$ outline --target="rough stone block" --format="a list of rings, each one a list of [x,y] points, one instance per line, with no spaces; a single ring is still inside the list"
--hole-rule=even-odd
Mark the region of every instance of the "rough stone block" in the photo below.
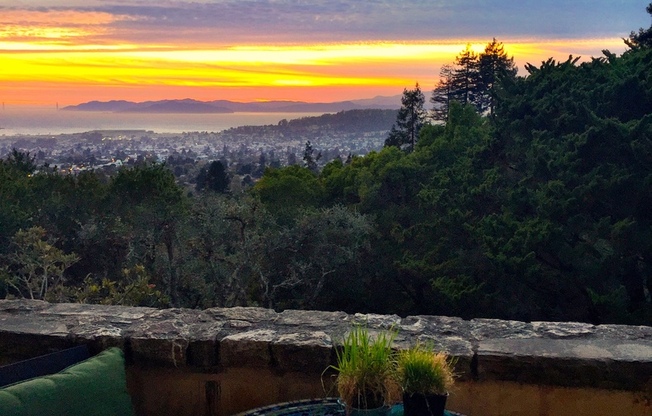
[[[208,370],[213,369],[219,365],[219,348],[218,339],[223,331],[224,322],[207,322],[205,323],[192,325],[188,330],[190,339],[188,349],[188,365]]]
[[[277,370],[302,372],[310,374],[321,374],[331,363],[332,340],[329,335],[322,331],[318,331],[310,332],[309,331],[279,335],[271,344],[272,360]]]
[[[242,332],[226,336],[219,341],[219,348],[220,366],[225,367],[269,367],[272,363],[272,358],[270,349],[270,345],[277,335],[277,331],[270,329],[259,329],[250,331]]]
[[[232,308],[211,308],[204,311],[206,314],[211,316],[214,320],[229,321],[241,321],[248,322],[252,324],[257,324],[267,322],[273,322],[278,316],[278,314],[272,310],[255,307],[234,307]]]
[[[612,389],[643,389],[652,374],[652,345],[648,343],[627,342],[623,343],[617,340],[600,339],[596,340],[562,339],[500,339],[480,342],[477,353],[478,375],[480,380],[501,380],[535,384],[543,384],[574,387],[590,387]]]
[[[274,323],[277,325],[286,326],[291,326],[305,328],[327,328],[337,326],[345,323],[349,315],[343,312],[301,311],[303,310],[286,310],[278,314],[278,316]]]

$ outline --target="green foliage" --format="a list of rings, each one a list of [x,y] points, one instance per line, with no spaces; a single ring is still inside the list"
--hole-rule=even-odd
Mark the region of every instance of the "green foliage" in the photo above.
[[[312,145],[310,141],[307,141],[305,145],[303,160],[306,168],[312,172],[316,174],[320,171],[319,170],[317,163],[321,157],[321,152],[314,156],[314,150]]]
[[[21,152],[14,148],[7,158],[3,163],[12,169],[24,175],[28,175],[33,173],[37,167],[35,163],[34,164],[35,157],[30,157],[29,152]]]
[[[288,212],[290,216],[296,208],[303,207],[318,206],[322,200],[322,189],[316,175],[309,169],[295,165],[277,169],[271,168],[266,169],[265,173],[261,179],[255,184],[254,191],[263,203],[274,213]]]
[[[290,308],[316,308],[331,309],[337,302],[340,294],[352,295],[346,292],[356,283],[349,280],[349,273],[362,261],[361,257],[369,250],[369,239],[374,228],[364,216],[341,206],[318,209],[299,209],[289,224],[272,215],[258,199],[247,197],[213,197],[200,199],[183,227],[182,240],[186,242],[179,253],[181,280],[180,290],[187,303],[205,306],[262,306],[281,309]]]
[[[43,299],[49,295],[50,291],[63,283],[64,271],[79,259],[75,254],[66,254],[61,250],[54,246],[54,241],[46,241],[46,230],[40,227],[33,227],[26,230],[19,230],[11,240],[14,251],[2,258],[4,265],[0,272],[0,281],[9,287],[18,296],[33,299]]]
[[[467,44],[466,49],[456,56],[455,63],[456,68],[453,72],[451,80],[454,99],[463,105],[473,104],[476,99],[475,95],[478,89],[479,77],[478,55],[472,51],[470,45]]]
[[[501,101],[497,109],[497,132],[505,166],[509,166],[507,200],[512,207],[510,216],[503,214],[496,224],[507,232],[492,244],[494,256],[502,267],[526,267],[525,280],[529,287],[550,300],[546,307],[552,311],[561,302],[569,306],[559,315],[584,311],[580,319],[600,321],[614,319],[597,301],[618,287],[623,286],[627,294],[627,307],[632,321],[645,322],[650,317],[649,281],[649,261],[645,253],[650,250],[651,222],[647,207],[650,200],[650,162],[643,156],[649,147],[649,128],[652,109],[652,85],[648,76],[652,59],[649,49],[630,50],[618,58],[610,54],[579,66],[573,57],[564,62],[547,61],[538,68],[529,65],[530,76],[519,80],[505,90],[508,100]],[[521,263],[508,262],[509,257],[503,247],[522,247]],[[496,235],[486,229],[485,235]]]
[[[483,52],[478,57],[478,79],[476,87],[475,102],[477,107],[481,113],[487,112],[493,115],[495,106],[495,101],[499,92],[500,84],[504,79],[512,79],[516,77],[517,71],[513,57],[509,58],[504,49],[502,42],[499,42],[494,38],[485,48]]]
[[[200,171],[196,179],[196,188],[199,192],[206,190],[221,193],[229,193],[229,188],[230,178],[226,171],[224,164],[220,161],[213,161],[207,166],[203,166]]]
[[[511,81],[516,77],[517,71],[513,58],[507,56],[503,44],[495,39],[488,43],[482,53],[476,54],[470,49],[470,45],[456,57],[454,65],[443,65],[440,71],[440,79],[432,94],[431,101],[434,105],[433,112],[433,119],[445,122],[449,120],[449,112],[453,101],[465,105],[473,104],[479,113],[493,115],[497,99],[502,89],[502,83]]]
[[[84,284],[80,287],[66,288],[61,295],[69,299],[81,303],[116,305],[158,307],[167,307],[170,303],[169,297],[165,296],[161,291],[157,290],[155,285],[150,283],[151,277],[147,275],[145,268],[141,265],[137,265],[129,269],[123,269],[120,280],[115,281],[104,278],[97,282],[89,276],[84,280]]]
[[[169,296],[173,305],[179,305],[179,296],[177,291],[179,284],[176,256],[179,249],[178,226],[186,215],[188,202],[181,188],[175,181],[174,175],[163,164],[148,164],[120,170],[116,176],[112,177],[108,187],[107,202],[113,214],[108,220],[113,222],[113,226],[121,231],[117,236],[130,250],[126,253],[125,263],[129,266],[142,263],[156,278],[155,283],[164,288],[164,293]]]

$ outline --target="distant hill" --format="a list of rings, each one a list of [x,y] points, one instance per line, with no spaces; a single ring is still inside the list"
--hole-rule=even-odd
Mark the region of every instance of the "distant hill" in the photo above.
[[[132,112],[145,113],[222,113],[245,112],[322,112],[326,113],[360,109],[398,109],[400,105],[400,96],[386,97],[379,96],[371,99],[356,100],[326,103],[312,103],[296,101],[243,102],[237,102],[225,100],[218,100],[205,102],[191,99],[136,102],[117,100],[104,102],[98,101],[91,101],[77,105],[64,107],[63,110],[70,111]]]
[[[305,117],[289,120],[281,120],[278,124],[258,126],[240,126],[225,130],[222,134],[229,135],[262,136],[279,135],[287,138],[292,137],[299,137],[303,138],[308,135],[317,138],[324,136],[331,136],[335,134],[359,134],[373,132],[388,132],[395,121],[399,110],[393,109],[355,109],[325,114],[318,116]]]
[[[234,111],[228,108],[194,100],[165,100],[151,103],[144,105],[137,104],[137,105],[122,110],[121,112],[157,113],[233,113]]]
[[[113,100],[105,102],[96,101],[92,101],[73,106],[67,106],[62,108],[61,110],[86,111],[112,112],[123,111],[127,109],[135,107],[137,103],[121,100]]]

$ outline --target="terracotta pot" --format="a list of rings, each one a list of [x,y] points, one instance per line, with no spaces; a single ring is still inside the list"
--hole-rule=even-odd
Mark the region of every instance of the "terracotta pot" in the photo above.
[[[448,395],[449,394],[441,395],[430,394],[426,395],[417,393],[411,394],[404,393],[403,397],[404,411],[404,416],[443,416]]]

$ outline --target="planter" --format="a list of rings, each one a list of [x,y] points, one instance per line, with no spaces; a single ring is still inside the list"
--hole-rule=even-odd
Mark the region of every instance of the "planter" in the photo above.
[[[363,409],[351,408],[348,416],[388,416],[390,412],[391,408],[388,406],[382,406],[382,407],[371,409]]]
[[[352,406],[348,406],[340,399],[338,402],[343,410],[346,416],[388,416],[392,408],[389,406],[384,405],[379,407],[373,408],[357,408]]]
[[[418,393],[411,394],[404,393],[403,397],[404,411],[404,416],[443,416],[448,395],[449,394],[439,395],[430,394],[426,395]]]

